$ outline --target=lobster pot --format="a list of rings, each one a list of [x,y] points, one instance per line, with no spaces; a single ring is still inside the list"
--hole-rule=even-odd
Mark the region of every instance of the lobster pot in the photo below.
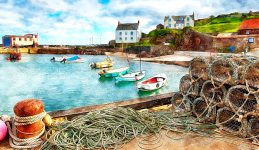
[[[248,89],[243,85],[238,85],[230,88],[227,94],[226,99],[226,100],[229,105],[236,113],[241,114],[247,113],[249,112],[256,111],[256,110],[259,100],[258,94],[253,94],[249,93]]]
[[[228,59],[219,58],[219,59],[214,60],[209,69],[209,74],[212,80],[220,83],[224,83],[232,85],[235,84],[238,78],[238,72],[236,64],[231,61]]]
[[[222,108],[217,111],[216,124],[218,127],[232,134],[237,135],[244,137],[246,136],[246,133],[244,129],[245,128],[244,124],[242,124],[238,117],[232,110],[227,107],[223,107],[225,108]]]
[[[193,104],[193,108],[192,110],[194,114],[198,119],[201,122],[215,122],[216,116],[216,107],[209,106],[205,99],[201,97],[200,97],[196,99],[195,100]]]
[[[257,115],[249,115],[247,118],[247,132],[248,136],[255,144],[259,145],[259,116]]]
[[[190,109],[190,103],[188,101],[184,100],[184,95],[179,92],[178,92],[174,93],[174,94],[171,100],[173,110],[177,112],[178,111],[189,111]]]
[[[244,70],[243,76],[242,78],[245,83],[246,81],[249,86],[258,90],[259,88],[259,61],[254,61],[256,62],[252,63],[246,67],[245,72]]]
[[[207,80],[208,78],[208,72],[209,64],[208,60],[207,60],[203,58],[197,57],[193,59],[190,63],[189,69],[189,73],[193,79],[202,78],[200,79]]]
[[[200,96],[197,96],[197,95],[190,93],[186,94],[185,94],[183,98],[183,101],[188,102],[190,105],[190,111],[192,111],[194,101],[196,101],[194,100]]]
[[[191,91],[192,84],[192,80],[189,74],[187,74],[183,76],[180,80],[179,91],[184,94],[187,94],[190,89]]]
[[[218,85],[212,84],[213,83],[209,80],[207,80],[203,85],[201,91],[201,95],[207,102],[208,103],[212,105],[216,105],[220,107],[223,107],[224,105],[224,99],[226,95],[227,91],[224,85],[223,85],[220,87],[216,86]]]
[[[34,116],[43,113],[44,109],[43,103],[39,100],[33,99],[29,99],[18,102],[14,107],[14,112],[16,116],[21,117],[25,117]],[[36,120],[29,124],[25,125],[15,125],[16,132],[16,136],[21,139],[26,139],[31,138],[37,136],[41,133],[44,128],[44,124],[42,120]],[[16,121],[13,122],[16,123]]]

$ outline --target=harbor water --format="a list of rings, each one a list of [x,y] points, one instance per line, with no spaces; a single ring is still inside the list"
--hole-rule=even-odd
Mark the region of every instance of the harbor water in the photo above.
[[[188,69],[178,66],[161,64],[146,62],[142,62],[142,70],[146,71],[145,79],[159,73],[165,73],[168,78],[168,82],[166,86],[158,90],[150,92],[140,92],[136,87],[136,83],[134,82],[115,83],[115,79],[111,78],[100,78],[98,74],[99,69],[91,69],[88,64],[92,62],[103,61],[107,56],[97,56],[79,55],[86,60],[84,63],[65,64],[57,62],[55,63],[50,62],[51,57],[61,57],[61,55],[27,55],[23,54],[21,62],[10,62],[5,60],[6,55],[0,55],[0,115],[5,114],[13,114],[13,107],[18,101],[29,98],[34,98],[42,100],[44,103],[46,111],[65,110],[77,107],[102,104],[125,100],[141,97],[151,96],[166,93],[178,91],[179,82],[181,77],[187,73]],[[132,71],[138,71],[140,65],[139,61],[128,61],[124,58],[115,57],[111,57],[115,63],[114,68],[126,66],[130,66]]]

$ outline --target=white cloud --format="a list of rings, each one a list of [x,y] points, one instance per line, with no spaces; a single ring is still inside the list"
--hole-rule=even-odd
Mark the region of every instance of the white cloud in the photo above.
[[[195,17],[201,18],[224,13],[228,13],[236,11],[243,12],[248,12],[249,10],[258,11],[259,1],[257,0],[233,0],[229,1],[221,0],[169,0],[111,0],[109,4],[105,5],[100,4],[97,0],[77,0],[73,1],[63,0],[27,0],[26,5],[17,4],[15,0],[8,0],[4,3],[0,1],[0,35],[11,34],[38,33],[40,34],[40,44],[89,44],[90,38],[93,37],[95,43],[108,43],[108,41],[114,39],[114,35],[118,19],[122,22],[136,22],[140,19],[141,30],[146,33],[155,28],[156,24],[163,23],[164,16],[169,15],[183,15],[195,13]]]

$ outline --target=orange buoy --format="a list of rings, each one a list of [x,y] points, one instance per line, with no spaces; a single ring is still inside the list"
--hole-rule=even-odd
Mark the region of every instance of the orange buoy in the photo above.
[[[16,133],[17,137],[21,139],[25,139],[37,136],[38,135],[41,133],[44,127],[44,124],[42,120],[43,117],[40,115],[44,113],[44,107],[43,103],[39,100],[35,99],[27,99],[17,103],[14,107],[15,118],[15,122],[14,122],[16,129]]]

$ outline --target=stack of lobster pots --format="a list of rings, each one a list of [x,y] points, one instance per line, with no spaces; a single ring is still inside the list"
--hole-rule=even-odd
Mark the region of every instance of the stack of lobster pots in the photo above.
[[[175,93],[172,98],[172,103],[174,107],[175,111],[189,111],[193,113],[199,122],[206,122],[215,123],[219,128],[238,136],[250,139],[255,143],[259,145],[259,60],[257,57],[241,56],[217,56],[213,58],[203,58],[197,57],[192,60],[189,67],[189,74],[187,74],[180,79],[179,92]]]

